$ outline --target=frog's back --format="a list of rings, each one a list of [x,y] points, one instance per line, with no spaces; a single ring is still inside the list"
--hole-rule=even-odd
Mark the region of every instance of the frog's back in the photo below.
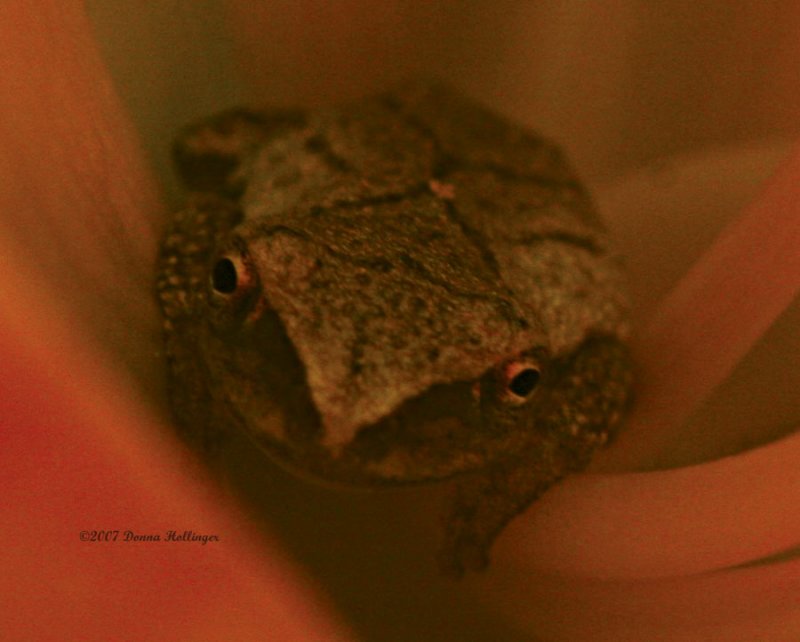
[[[539,319],[550,338],[553,353],[572,350],[588,333],[625,335],[626,309],[622,271],[594,206],[558,147],[547,140],[495,114],[443,86],[417,83],[395,92],[387,93],[353,104],[309,114],[303,125],[271,140],[247,163],[248,187],[241,199],[246,220],[277,224],[315,219],[314,234],[330,233],[337,213],[346,210],[351,221],[356,210],[363,210],[370,226],[385,226],[387,241],[402,209],[450,220],[484,261],[483,269],[498,275],[510,294],[528,308],[528,316]],[[419,219],[411,227],[420,227]]]

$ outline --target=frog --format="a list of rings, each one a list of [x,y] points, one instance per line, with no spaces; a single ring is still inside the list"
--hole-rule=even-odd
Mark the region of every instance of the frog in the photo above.
[[[244,434],[255,448],[298,475],[335,485],[376,489],[419,484],[449,484],[438,564],[452,578],[487,568],[493,543],[510,522],[565,476],[585,470],[595,453],[616,435],[630,402],[633,381],[624,265],[590,196],[559,146],[443,83],[414,82],[356,100],[316,109],[232,108],[187,126],[172,147],[176,169],[188,191],[186,203],[169,221],[159,249],[157,293],[162,312],[171,406],[183,436],[205,453],[222,447],[231,434]]]

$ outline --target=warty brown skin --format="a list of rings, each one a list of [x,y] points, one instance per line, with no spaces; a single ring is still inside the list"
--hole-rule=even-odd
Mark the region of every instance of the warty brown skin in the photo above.
[[[231,110],[185,130],[175,145],[176,163],[191,193],[187,207],[174,216],[161,246],[157,289],[162,307],[174,413],[188,439],[205,446],[220,442],[226,431],[243,431],[280,462],[332,482],[373,486],[456,479],[456,493],[448,514],[439,564],[452,575],[486,567],[491,544],[507,523],[564,475],[585,468],[596,448],[613,436],[629,400],[631,383],[623,273],[589,197],[556,147],[442,86],[415,85],[344,106],[315,112]]]

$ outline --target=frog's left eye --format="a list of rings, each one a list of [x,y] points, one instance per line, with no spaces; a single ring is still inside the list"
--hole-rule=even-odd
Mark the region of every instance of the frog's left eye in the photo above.
[[[508,363],[505,367],[503,372],[504,388],[504,395],[505,400],[511,403],[521,404],[528,400],[534,393],[539,383],[541,375],[541,370],[539,364],[533,361],[525,360]]]
[[[215,264],[212,271],[211,282],[213,289],[220,294],[231,294],[236,291],[238,280],[238,273],[237,266],[231,258],[225,257],[221,257]]]
[[[230,252],[219,256],[211,267],[210,276],[210,285],[214,294],[223,299],[227,299],[233,295],[239,295],[248,289],[252,281],[248,267],[238,253]]]
[[[209,307],[210,319],[217,328],[235,328],[240,326],[252,311],[258,299],[259,292],[257,275],[247,255],[235,248],[218,255],[208,267],[206,295],[205,299]]]

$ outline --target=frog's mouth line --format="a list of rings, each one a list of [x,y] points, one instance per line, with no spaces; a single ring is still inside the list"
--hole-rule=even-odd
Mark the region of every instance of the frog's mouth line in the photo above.
[[[258,367],[258,376],[278,412],[268,415],[273,421],[276,415],[282,416],[282,430],[266,429],[253,417],[266,417],[265,413],[252,412],[245,397],[227,400],[228,410],[238,417],[238,422],[263,450],[293,470],[347,485],[404,484],[441,479],[482,466],[486,460],[486,438],[480,406],[473,393],[474,382],[470,381],[436,385],[404,402],[386,417],[359,429],[354,440],[335,452],[325,446],[323,422],[313,402],[304,367],[277,313],[270,310],[263,314],[256,333],[259,346],[242,346],[245,353],[269,355]]]
[[[584,345],[570,354],[555,357],[548,363],[538,387],[529,401],[517,407],[503,406],[488,383],[496,364],[488,364],[483,377],[475,380],[436,384],[402,402],[383,418],[359,428],[352,440],[336,449],[326,447],[323,420],[313,401],[304,365],[277,312],[266,310],[250,337],[256,344],[241,347],[251,354],[266,355],[251,375],[263,381],[271,403],[283,418],[282,431],[267,430],[253,419],[264,415],[245,407],[229,409],[239,416],[239,422],[263,450],[291,469],[332,482],[357,486],[420,483],[444,479],[485,468],[487,463],[517,458],[539,447],[553,436],[554,431],[566,430],[562,416],[555,420],[565,399]],[[481,404],[475,393],[476,384],[485,402],[491,395],[493,402]]]
[[[244,419],[255,415],[233,407],[246,430],[262,449],[290,468],[331,482],[357,486],[421,483],[444,479],[484,468],[488,461],[518,457],[523,452],[530,452],[550,436],[553,431],[562,429],[546,419],[557,411],[559,388],[571,377],[576,353],[554,359],[529,405],[502,410],[505,423],[501,426],[487,424],[490,420],[474,393],[475,381],[466,381],[434,385],[422,393],[405,401],[387,417],[359,429],[354,440],[335,453],[325,447],[321,418],[312,401],[303,366],[277,315],[271,312],[268,319],[268,331],[262,334],[262,339],[270,348],[270,362],[262,365],[272,401],[280,407],[283,418],[283,439]],[[494,370],[488,367],[486,377]]]

